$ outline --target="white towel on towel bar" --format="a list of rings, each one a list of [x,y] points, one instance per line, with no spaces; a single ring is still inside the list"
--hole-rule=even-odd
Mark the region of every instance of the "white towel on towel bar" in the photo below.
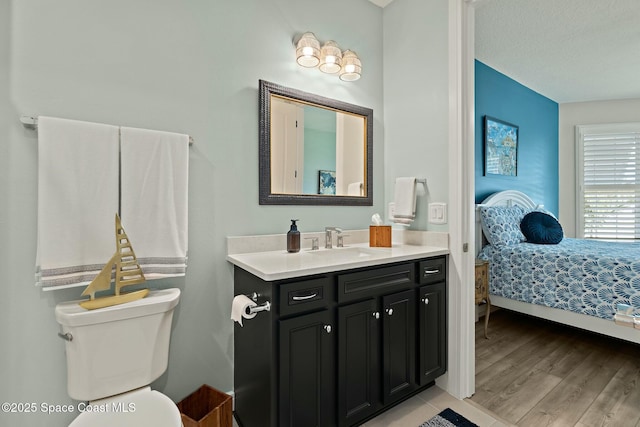
[[[392,221],[402,224],[410,224],[415,219],[416,203],[416,177],[396,177],[394,198],[395,206],[395,213]]]
[[[188,233],[188,177],[189,135],[141,129],[121,127],[121,215],[123,224],[131,241],[138,261],[146,277],[150,279],[185,275],[187,259]]]
[[[38,285],[48,289],[85,285],[93,279],[115,250],[113,217],[118,208],[118,126],[39,116],[38,121],[38,187],[36,281]]]

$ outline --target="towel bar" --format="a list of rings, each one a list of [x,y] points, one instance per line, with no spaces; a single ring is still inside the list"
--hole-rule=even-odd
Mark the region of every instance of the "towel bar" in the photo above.
[[[20,118],[20,120],[23,125],[26,129],[33,130],[37,130],[38,126],[38,120],[37,116],[23,115]],[[189,145],[193,145],[194,144],[194,140],[190,135],[189,137]]]

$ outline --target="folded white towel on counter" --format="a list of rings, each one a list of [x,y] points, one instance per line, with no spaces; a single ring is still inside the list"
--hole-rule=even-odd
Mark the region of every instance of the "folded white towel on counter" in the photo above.
[[[403,224],[409,224],[415,219],[416,203],[416,177],[396,177],[394,198],[395,208],[395,213],[392,221]]]
[[[49,289],[86,285],[98,274],[107,260],[112,256],[115,249],[113,218],[118,209],[118,156],[119,144],[118,127],[102,124],[40,116],[38,120],[38,186],[36,284]]]
[[[185,275],[187,263],[188,233],[188,175],[189,139],[188,135],[142,129],[121,127],[121,218],[135,252],[138,261],[147,279],[151,279]]]

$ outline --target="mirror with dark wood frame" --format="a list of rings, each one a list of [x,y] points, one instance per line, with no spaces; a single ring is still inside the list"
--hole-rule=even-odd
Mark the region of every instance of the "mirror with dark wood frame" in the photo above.
[[[300,205],[334,205],[371,206],[373,202],[373,110],[260,80],[259,85],[259,204]]]

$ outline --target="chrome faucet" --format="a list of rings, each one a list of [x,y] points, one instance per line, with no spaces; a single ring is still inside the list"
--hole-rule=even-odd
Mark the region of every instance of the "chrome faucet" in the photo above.
[[[325,248],[327,249],[331,249],[332,247],[332,231],[334,231],[338,234],[339,238],[341,233],[342,233],[342,229],[341,229],[337,227],[325,227]]]
[[[319,248],[319,238],[317,237],[306,237],[305,240],[311,240],[311,250],[318,250]]]

